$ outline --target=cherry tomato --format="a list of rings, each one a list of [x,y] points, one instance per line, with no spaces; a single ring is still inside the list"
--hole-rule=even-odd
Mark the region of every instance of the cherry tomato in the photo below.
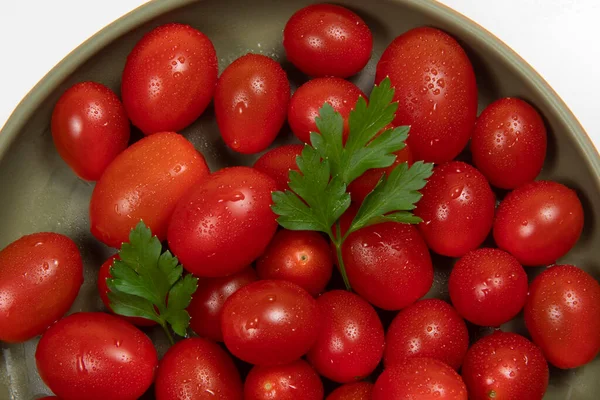
[[[355,382],[343,385],[339,387],[330,394],[325,400],[371,400],[372,398],[373,384],[368,382]]]
[[[499,248],[507,251],[516,257],[522,265],[529,266],[547,265],[551,264],[564,255],[575,245],[583,229],[584,217],[582,205],[576,193],[565,186],[555,182],[547,181],[536,181],[517,188],[506,196],[498,208],[493,231],[494,238]]]
[[[436,167],[427,184],[421,191],[423,198],[418,202],[415,214],[425,221],[419,224],[419,229],[430,249],[439,254],[451,257],[460,257],[481,245],[488,235],[493,225],[495,206],[495,197],[486,179],[481,173],[471,166],[462,162],[452,162]]]
[[[244,386],[244,400],[294,400],[298,399],[307,400],[322,400],[324,395],[324,389],[320,378],[311,366],[306,361],[298,360],[290,364],[274,366],[257,366],[253,367],[246,379]]]
[[[333,263],[332,255],[327,241],[318,232],[308,231],[296,231],[280,230],[275,234],[274,238],[256,264],[258,276],[262,279],[280,279],[292,282],[302,287],[312,295],[316,296],[324,290],[332,275]]]
[[[208,175],[209,171],[203,156],[197,152],[191,143],[178,134],[165,132],[152,135],[137,142],[120,154],[109,166],[94,188],[90,204],[90,216],[91,232],[96,238],[109,246],[119,248],[123,242],[128,242],[130,232],[141,219],[161,241],[166,238],[168,222],[178,200],[192,187]]]
[[[335,290],[324,293],[317,300],[321,320],[318,338],[308,353],[307,357],[309,361],[321,375],[336,382],[345,383],[358,380],[369,375],[377,366],[382,358],[384,347],[384,330],[381,322],[374,308],[360,297],[347,291]]]
[[[108,296],[109,289],[106,283],[106,279],[111,278],[110,269],[112,266],[114,260],[119,258],[116,253],[103,263],[98,272],[98,278],[97,285],[99,294],[102,301],[105,306],[109,311],[114,312],[110,306],[110,300]],[[144,327],[156,325],[156,322],[145,318],[137,317],[132,317],[118,316],[137,326]]]
[[[436,359],[428,358],[409,358],[402,364],[384,370],[375,383],[372,400],[410,399],[421,400],[437,399],[444,400],[467,400],[467,391],[464,383],[460,376],[448,365]]]
[[[516,98],[503,98],[492,103],[484,110],[477,120],[471,141],[471,150],[474,164],[494,186],[505,189],[512,189],[534,180],[541,171],[546,153],[547,141],[546,130],[542,119],[535,109],[526,102]]]
[[[293,132],[297,138],[306,143],[311,143],[310,138],[310,132],[319,132],[314,119],[319,116],[319,111],[325,103],[329,103],[335,111],[339,112],[344,120],[343,141],[347,139],[349,133],[348,118],[350,113],[354,108],[359,97],[368,98],[357,86],[350,82],[340,78],[331,77],[312,79],[298,88],[293,95],[290,101],[288,112],[288,122]]]
[[[354,75],[364,68],[370,59],[373,46],[373,40],[371,31],[364,21],[353,12],[343,7],[329,4],[315,4],[304,8],[296,12],[289,20],[284,28],[283,43],[288,60],[304,73],[311,76],[332,76],[344,78]]]
[[[540,349],[528,340],[521,336],[513,333],[499,331],[478,341],[468,350],[462,369],[462,375],[468,389],[471,400],[513,399],[542,400],[548,385],[549,373],[548,366]]]
[[[407,162],[409,166],[413,164],[412,154],[407,144],[403,149],[396,152],[396,159],[390,167],[373,169],[368,170],[361,176],[348,185],[348,192],[351,192],[352,201],[358,204],[361,204],[369,193],[374,189],[376,185],[384,174],[389,175],[397,165]]]
[[[216,341],[223,341],[223,335],[221,329],[221,314],[225,301],[234,293],[242,287],[258,280],[256,273],[250,266],[235,274],[219,278],[205,278],[199,280],[197,291],[192,295],[192,300],[187,310],[191,317],[190,322],[190,326],[194,332],[200,336]]]
[[[442,31],[428,27],[419,27],[411,30],[399,36],[387,47],[377,65],[375,82],[380,83],[385,77],[389,77],[395,90],[394,99],[400,103],[394,122],[396,126],[411,125],[410,135],[407,141],[415,159],[438,163],[448,162],[456,157],[466,145],[469,139],[475,122],[477,110],[477,89],[474,71],[466,53],[454,39]]]
[[[417,302],[402,310],[393,320],[387,331],[384,358],[386,368],[390,368],[403,363],[407,358],[418,357],[425,357],[439,359],[455,369],[459,368],[467,351],[469,343],[469,338],[466,324],[454,308],[444,301],[436,299],[425,299]]]
[[[202,338],[190,338],[179,342],[172,346],[161,360],[157,373],[155,385],[156,400],[174,400],[187,399],[202,400],[215,399],[242,400],[243,396],[242,381],[233,361],[229,355],[217,344]]]
[[[83,282],[83,269],[81,256],[75,243],[66,236],[55,233],[37,233],[24,236],[10,244],[0,252],[0,341],[15,343],[26,341],[44,332],[46,328],[66,313],[73,303]]]
[[[39,374],[48,387],[63,400],[136,400],[152,385],[158,361],[156,351],[150,339],[137,328],[120,318],[106,313],[88,312],[73,314],[64,318],[49,328],[44,334],[38,344],[35,357]]]
[[[303,145],[283,145],[270,150],[261,156],[254,164],[254,168],[272,178],[277,183],[277,190],[282,191],[289,189],[288,185],[289,179],[289,171],[292,170],[298,171],[298,167],[296,163],[296,159],[301,153],[304,147]]]
[[[63,94],[54,107],[51,123],[51,129],[54,143],[58,152],[63,159],[79,177],[86,180],[95,181],[99,179],[106,168],[115,157],[127,147],[130,136],[130,128],[125,109],[114,92],[104,85],[93,82],[81,82],[71,87]]]
[[[546,359],[555,366],[563,369],[574,368],[585,364],[593,360],[600,350],[600,286],[594,278],[584,271],[572,265],[552,266],[540,274],[530,285],[529,295],[525,308],[525,322],[533,340],[542,350]]]
[[[266,175],[254,169],[246,167],[233,167],[223,169],[212,175],[198,185],[178,203],[171,219],[168,231],[169,247],[188,271],[196,275],[206,277],[217,277],[230,275],[240,271],[262,254],[276,231],[277,227],[275,216],[271,209],[271,192],[276,190],[275,182]]]
[[[398,310],[416,301],[428,292],[433,282],[433,268],[429,252],[425,243],[415,227],[405,224],[389,222],[366,227],[350,234],[342,246],[342,254],[347,274],[353,290],[372,304],[386,310]]]
[[[317,338],[319,326],[319,313],[316,302],[304,289],[290,282],[279,280],[265,280],[252,283],[238,290],[225,303],[222,313],[222,328],[225,345],[233,355],[247,362],[257,365],[278,365],[289,363],[306,354]]]
[[[237,59],[224,70],[218,81],[214,100],[216,120],[223,139],[228,146],[235,151],[246,154],[257,153],[267,148],[274,140],[285,122],[290,95],[290,85],[286,74],[279,63],[268,57],[257,54],[248,54]]]
[[[215,49],[207,36],[190,26],[176,23],[170,23],[156,28],[144,36],[135,46],[127,58],[122,78],[121,91],[125,108],[131,121],[146,134],[167,131],[179,131],[191,124],[202,114],[212,99],[217,81],[218,67]]]
[[[521,310],[525,304],[528,290],[528,278],[523,268],[516,259],[508,253],[498,249],[483,248],[469,252],[454,265],[449,280],[449,292],[452,303],[463,317],[476,325],[497,327],[515,317]]]

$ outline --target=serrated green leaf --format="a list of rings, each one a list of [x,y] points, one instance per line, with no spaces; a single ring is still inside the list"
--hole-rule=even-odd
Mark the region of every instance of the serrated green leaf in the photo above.
[[[160,323],[161,320],[155,311],[152,303],[142,298],[116,291],[109,291],[108,294],[112,311],[117,314],[129,317],[139,317],[148,319]]]
[[[272,211],[278,215],[277,222],[286,229],[293,230],[308,230],[325,232],[330,228],[321,223],[317,217],[313,212],[297,195],[290,191],[283,192],[272,192],[272,198],[273,202]]]
[[[176,334],[180,336],[185,337],[187,333],[186,330],[189,325],[190,317],[189,313],[185,310],[178,310],[178,311],[168,314],[167,321],[171,326],[173,330]]]
[[[389,177],[383,176],[373,191],[365,198],[350,227],[349,232],[353,232],[363,227],[371,225],[380,221],[390,213],[401,211],[409,211],[414,209],[416,204],[420,199],[422,195],[418,191],[424,187],[432,173],[433,164],[420,162],[415,163],[409,168],[407,163],[399,164],[392,172]],[[406,215],[400,213],[396,218],[409,221]],[[421,220],[412,220],[418,223]]]
[[[170,312],[171,309],[175,310],[187,308],[190,303],[192,294],[196,291],[198,284],[198,279],[190,274],[187,275],[177,281],[173,286],[169,292],[167,312]]]
[[[335,176],[340,174],[339,168],[343,165],[344,154],[343,139],[343,126],[344,128],[343,118],[340,113],[336,112],[329,103],[325,103],[321,108],[318,116],[315,120],[319,133],[313,132],[310,135],[312,147],[319,153],[320,157],[329,162],[332,170],[330,175]]]
[[[165,276],[166,274],[168,285],[171,286],[180,278],[183,272],[183,267],[179,263],[178,259],[172,255],[170,251],[166,251],[162,254],[161,254],[158,260],[158,267]]]
[[[136,272],[130,265],[120,260],[115,260],[110,270],[111,278],[107,279],[107,282],[111,282],[111,286],[117,290],[124,293],[141,297],[155,304],[160,302],[162,298],[160,294],[153,291],[144,277]]]

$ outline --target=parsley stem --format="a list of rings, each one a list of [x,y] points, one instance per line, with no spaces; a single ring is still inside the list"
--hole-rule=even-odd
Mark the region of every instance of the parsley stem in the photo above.
[[[173,337],[170,332],[168,326],[167,322],[166,321],[160,324],[162,327],[171,345],[174,345],[175,343]]]
[[[340,221],[338,220],[335,225],[336,225],[336,233],[334,243],[336,251],[338,262],[339,269],[343,279],[345,285],[347,290],[351,290],[351,286],[346,272],[345,265],[343,260],[341,248],[344,238],[342,238],[341,231]]]

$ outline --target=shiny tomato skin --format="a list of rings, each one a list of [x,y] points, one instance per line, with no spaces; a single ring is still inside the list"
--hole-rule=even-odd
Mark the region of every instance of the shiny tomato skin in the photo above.
[[[188,271],[200,277],[221,277],[239,272],[261,255],[275,233],[277,226],[275,215],[271,209],[271,192],[276,190],[275,182],[266,175],[252,168],[244,167],[229,167],[216,172],[197,185],[177,204],[169,225],[168,234],[169,247]]]
[[[403,148],[403,149],[396,152],[396,159],[390,167],[384,168],[379,168],[367,170],[365,173],[348,185],[348,192],[351,192],[352,201],[356,203],[361,204],[369,193],[373,190],[383,175],[384,173],[389,176],[389,175],[397,165],[406,162],[410,166],[413,162],[412,154],[408,145]]]
[[[275,139],[285,122],[290,96],[290,85],[285,72],[278,63],[269,57],[257,54],[248,54],[237,59],[224,70],[218,81],[214,100],[216,120],[223,140],[234,151],[245,154],[257,153],[266,149]]]
[[[292,170],[298,171],[298,167],[296,163],[296,159],[301,153],[305,145],[293,145],[285,145],[274,148],[268,151],[259,158],[258,158],[253,167],[259,171],[271,177],[277,183],[277,190],[282,191],[288,190],[289,175],[289,171]]]
[[[373,46],[372,34],[368,26],[358,15],[344,7],[330,4],[314,4],[299,10],[288,20],[283,33],[283,43],[288,60],[304,73],[314,77],[331,76],[335,77],[346,78],[356,74],[363,69],[370,59]]]
[[[600,350],[600,286],[594,278],[583,270],[571,265],[559,265],[548,268],[537,277],[530,286],[529,294],[525,308],[525,322],[532,339],[542,350],[546,359],[555,366],[562,369],[576,368],[593,360]]]
[[[78,176],[85,180],[94,181],[98,180],[106,168],[115,157],[127,147],[130,136],[130,125],[124,108],[117,95],[107,87],[98,83],[88,81],[75,84],[64,93],[55,105],[52,115],[51,128],[54,143],[58,152],[62,158]]]
[[[104,305],[109,311],[114,313],[110,305],[110,300],[108,296],[109,289],[106,282],[106,279],[111,278],[110,269],[112,266],[114,260],[119,258],[117,253],[105,261],[100,268],[98,272],[98,278],[97,285],[99,294],[102,301]],[[129,322],[137,326],[144,327],[152,326],[156,325],[156,322],[145,318],[135,317],[129,317],[117,315]]]
[[[548,366],[540,349],[524,337],[514,333],[497,331],[491,335],[483,338],[476,342],[468,351],[462,369],[462,375],[468,389],[471,400],[512,399],[542,400],[548,385],[549,373]]]
[[[208,340],[200,338],[188,338],[177,343],[170,348],[160,362],[156,377],[155,388],[155,395],[157,400],[175,400],[186,399],[203,400],[214,399],[243,400],[243,394],[242,381],[233,361],[229,355],[218,345]]]
[[[317,338],[319,330],[319,312],[316,301],[304,289],[290,282],[279,280],[264,280],[249,284],[236,292],[224,303],[221,325],[225,344],[233,355],[249,363],[266,366],[287,364],[306,354]]]
[[[456,161],[437,166],[425,187],[421,191],[423,196],[417,205],[415,212],[424,221],[418,225],[420,232],[431,250],[441,255],[452,257],[460,257],[481,245],[488,235],[493,225],[495,208],[495,196],[484,176],[472,166],[462,162]]]
[[[339,112],[344,120],[343,141],[347,139],[349,132],[348,118],[350,113],[354,108],[359,97],[368,98],[355,84],[343,79],[332,77],[325,77],[311,80],[299,87],[294,93],[290,101],[288,112],[288,122],[293,132],[298,139],[306,143],[311,143],[310,138],[310,132],[319,132],[314,119],[319,116],[319,111],[325,103],[329,103],[335,111]]]
[[[415,227],[407,224],[390,222],[370,226],[359,230],[349,235],[342,246],[342,256],[345,263],[346,271],[353,290],[373,305],[386,310],[400,310],[427,294],[433,282],[433,269],[430,254],[423,239]]]
[[[163,132],[146,137],[132,145],[118,156],[107,168],[105,172],[94,188],[90,204],[90,222],[92,234],[100,241],[111,247],[120,248],[121,243],[129,241],[129,233],[141,219],[161,241],[166,239],[168,223],[177,202],[185,193],[208,175],[209,171],[204,158],[186,138],[173,132]]]
[[[219,278],[204,278],[199,280],[197,290],[192,296],[192,300],[187,310],[190,315],[190,326],[193,331],[200,336],[214,341],[223,342],[223,335],[221,329],[221,314],[225,301],[234,293],[242,287],[258,280],[257,274],[252,267],[248,267],[235,274]]]
[[[324,390],[322,381],[313,368],[305,360],[297,360],[289,364],[273,366],[254,366],[248,375],[244,384],[244,400],[294,400],[298,399],[307,400],[322,400],[324,396]]]
[[[362,379],[372,373],[379,363],[382,357],[384,348],[384,331],[381,321],[374,308],[359,296],[350,292],[341,290],[335,290],[324,293],[317,300],[321,320],[318,338],[307,354],[307,358],[320,375],[339,383],[346,383]]]
[[[403,363],[408,358],[419,357],[437,358],[457,370],[461,365],[469,345],[469,336],[465,322],[451,305],[439,299],[425,299],[417,302],[402,310],[393,320],[386,333],[386,346],[384,354],[384,362],[387,369]]]
[[[55,233],[37,233],[21,237],[0,251],[0,341],[12,343],[24,342],[44,332],[46,328],[60,318],[69,310],[75,299],[83,282],[83,269],[82,260],[76,244],[68,237]]]
[[[437,399],[444,400],[467,400],[467,389],[461,377],[448,365],[436,359],[428,358],[410,358],[403,363],[392,368],[387,368],[378,378],[374,387],[372,400],[394,400],[398,399],[425,400]]]
[[[428,27],[421,27],[410,30],[394,39],[384,52],[377,66],[375,82],[379,83],[388,76],[395,90],[394,99],[400,103],[394,122],[395,126],[410,125],[411,129],[407,142],[411,148],[415,160],[439,163],[451,161],[461,152],[468,142],[475,122],[477,110],[477,89],[474,71],[466,53],[452,37],[437,29]]]
[[[481,248],[468,253],[455,264],[449,278],[449,292],[452,303],[459,313],[466,319],[476,325],[496,327],[514,318],[522,309],[526,302],[528,290],[528,278],[524,270],[515,257],[499,249]]]
[[[550,181],[536,181],[524,185],[509,193],[499,205],[494,224],[493,235],[498,247],[512,254],[523,266],[535,266],[551,264],[564,255],[573,247],[579,238],[583,229],[584,221],[583,208],[576,192],[561,184]]]
[[[107,399],[118,400],[136,400],[152,385],[158,361],[156,351],[150,339],[137,328],[120,318],[109,314],[96,312],[85,312],[70,315],[62,319],[47,330],[38,344],[35,357],[38,371],[42,379],[51,390],[63,400],[103,400]]]
[[[354,382],[352,383],[344,384],[333,391],[325,400],[371,400],[372,398],[373,384],[368,382]]]
[[[278,231],[264,253],[257,261],[256,265],[258,276],[262,279],[280,279],[289,281],[300,286],[315,297],[324,290],[331,277],[333,268],[333,260],[329,244],[319,233],[312,231],[292,231],[283,229]]]
[[[487,107],[478,118],[471,138],[471,150],[474,165],[482,172],[493,186],[505,189],[512,189],[534,180],[540,172],[544,163],[547,145],[547,135],[543,120],[536,110],[525,101],[515,98],[504,98],[494,102]]]
[[[176,23],[170,23],[158,27],[145,35],[135,46],[127,58],[122,77],[121,92],[126,111],[133,124],[139,128],[146,135],[166,131],[180,131],[196,120],[204,111],[211,101],[217,81],[218,67],[216,53],[212,43],[208,37],[190,26]]]

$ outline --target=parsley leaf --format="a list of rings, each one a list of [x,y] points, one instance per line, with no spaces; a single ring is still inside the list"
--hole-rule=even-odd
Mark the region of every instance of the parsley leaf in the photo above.
[[[110,269],[111,278],[107,279],[108,292],[111,308],[115,313],[130,317],[140,317],[152,320],[161,325],[172,342],[172,338],[167,325],[171,325],[174,332],[181,336],[185,336],[190,317],[186,310],[197,287],[198,279],[190,275],[182,277],[183,269],[176,258],[168,251],[162,252],[162,245],[158,239],[141,220],[130,234],[128,243],[123,243],[119,254],[119,258],[114,261]]]
[[[409,130],[407,126],[385,129],[393,121],[398,105],[393,100],[394,92],[388,77],[374,87],[368,103],[361,96],[349,117],[349,134],[347,142],[343,144],[343,117],[326,102],[315,120],[319,132],[311,132],[311,145],[306,145],[301,154],[295,159],[300,171],[289,171],[289,191],[272,193],[273,204],[272,209],[278,216],[277,222],[285,228],[292,230],[312,230],[326,233],[335,245],[339,268],[347,288],[351,289],[342,258],[341,246],[349,234],[366,226],[389,221],[414,224],[422,221],[411,212],[422,196],[418,191],[423,188],[432,172],[433,164],[418,162],[409,168],[406,163],[398,165],[387,178],[385,174],[374,189],[364,200],[348,231],[342,235],[339,219],[350,205],[350,196],[346,186],[369,169],[390,167],[396,159],[395,152],[404,148]]]

